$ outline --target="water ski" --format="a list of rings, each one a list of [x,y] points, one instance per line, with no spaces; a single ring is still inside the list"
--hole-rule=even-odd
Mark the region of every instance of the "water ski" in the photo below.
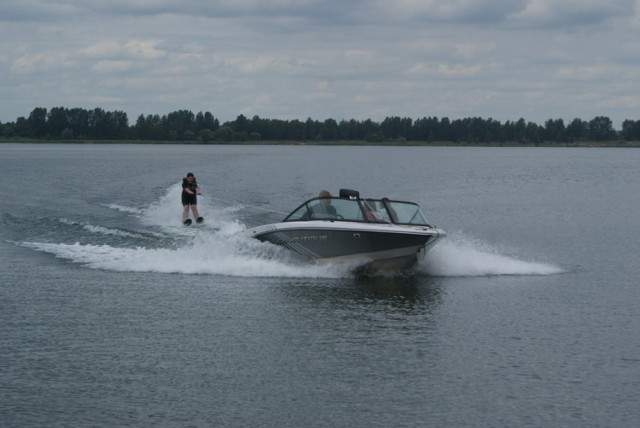
[[[199,216],[196,220],[196,223],[201,224],[199,223],[203,223],[204,219],[202,216],[200,218]]]
[[[192,224],[192,220],[190,219],[185,219],[183,223],[184,223],[184,225],[188,226]]]

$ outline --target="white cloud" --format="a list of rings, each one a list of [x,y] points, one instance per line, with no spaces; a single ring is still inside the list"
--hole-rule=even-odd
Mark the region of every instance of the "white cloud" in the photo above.
[[[112,40],[101,40],[80,50],[80,54],[93,58],[119,58],[123,57],[137,59],[158,59],[166,57],[167,53],[156,47],[162,42],[158,40],[145,40],[131,39],[126,41]]]
[[[80,53],[89,57],[98,58],[102,58],[117,57],[122,53],[122,49],[121,45],[118,41],[114,40],[101,40],[84,48],[80,50]]]
[[[119,73],[127,71],[134,67],[131,61],[113,60],[105,60],[96,62],[91,68],[93,72],[100,73],[112,73],[117,72]]]
[[[10,67],[11,73],[28,75],[28,74],[49,72],[54,73],[58,70],[74,67],[75,62],[68,58],[66,54],[58,52],[40,52],[38,53],[26,53],[16,58],[12,63]]]

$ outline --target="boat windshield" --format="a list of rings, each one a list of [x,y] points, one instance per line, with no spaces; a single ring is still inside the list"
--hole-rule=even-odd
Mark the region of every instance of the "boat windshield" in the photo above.
[[[390,223],[412,225],[429,226],[417,204],[411,202],[393,201],[386,199],[355,199],[330,197],[328,198],[315,198],[308,201],[303,204],[286,217],[283,221],[298,221],[321,220],[367,222],[382,223]]]

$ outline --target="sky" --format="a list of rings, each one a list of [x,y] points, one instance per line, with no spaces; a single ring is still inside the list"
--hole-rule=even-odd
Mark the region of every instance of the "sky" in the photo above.
[[[563,119],[567,125],[574,117],[588,121],[598,116],[608,116],[618,130],[625,119],[640,120],[640,0],[160,0],[1,0],[0,5],[0,123],[27,116],[36,107],[97,108],[125,111],[132,125],[139,115],[165,114],[178,110],[210,112],[222,122],[233,120],[240,114],[270,119],[365,120],[381,121],[387,117],[490,118],[503,122],[522,118],[543,125],[547,119]]]

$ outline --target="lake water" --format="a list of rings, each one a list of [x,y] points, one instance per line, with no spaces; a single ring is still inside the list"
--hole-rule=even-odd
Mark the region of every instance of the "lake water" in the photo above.
[[[113,145],[0,145],[0,425],[5,427],[58,426],[385,427],[512,427],[516,426],[631,427],[640,425],[640,149],[245,146]],[[430,221],[449,233],[410,274],[359,278],[345,265],[304,265],[279,248],[243,237],[242,229],[277,220],[323,188],[335,194],[340,187],[358,189],[363,196],[417,201]],[[188,229],[180,224],[180,180],[189,170],[195,173],[204,195],[198,202],[206,224]]]

